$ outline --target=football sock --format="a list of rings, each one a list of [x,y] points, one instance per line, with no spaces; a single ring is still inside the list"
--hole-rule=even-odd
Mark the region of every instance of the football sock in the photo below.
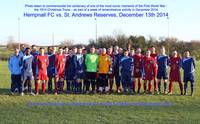
[[[42,92],[44,95],[46,88],[46,84],[44,80],[42,83]]]

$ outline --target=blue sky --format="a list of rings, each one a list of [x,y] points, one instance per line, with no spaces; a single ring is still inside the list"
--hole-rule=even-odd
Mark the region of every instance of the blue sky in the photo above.
[[[56,18],[52,19],[48,18],[27,18],[23,17],[23,13],[26,11],[24,7],[25,4],[89,4],[153,4],[163,4],[167,5],[167,9],[169,13],[169,36],[178,38],[178,39],[187,41],[192,40],[200,40],[200,16],[198,12],[200,12],[200,4],[199,0],[135,0],[6,0],[1,2],[0,13],[1,18],[0,25],[0,44],[5,44],[9,36],[13,36],[15,40],[18,40],[18,17],[20,17],[20,42],[34,43],[40,45],[52,45],[52,34],[54,34],[55,45],[59,43],[64,40],[73,40],[77,43],[87,43],[89,39],[95,39],[95,22],[94,18]],[[98,36],[109,35],[114,35],[114,32],[121,32],[127,35],[143,35],[147,37],[152,36],[156,38],[168,36],[168,22],[166,18],[126,18],[97,18],[98,30]]]

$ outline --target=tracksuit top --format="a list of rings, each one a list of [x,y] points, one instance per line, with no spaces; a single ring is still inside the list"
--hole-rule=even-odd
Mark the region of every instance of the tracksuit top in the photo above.
[[[68,80],[73,80],[75,75],[75,68],[74,59],[75,55],[68,55],[67,57],[66,55],[65,66],[65,71],[64,69],[65,73],[65,78]]]
[[[21,50],[20,49],[19,54],[22,58],[23,57],[25,53],[25,49]]]
[[[33,74],[32,69],[32,65],[34,57],[31,55],[24,55],[23,58],[23,66],[22,70],[24,75],[32,75]]]
[[[76,54],[75,58],[74,59],[75,67],[76,73],[83,73],[85,65],[84,64],[84,56],[81,54]]]
[[[21,74],[22,64],[22,57],[20,55],[16,56],[17,55],[13,55],[9,58],[8,65],[9,69],[11,73],[12,74],[17,75]]]
[[[33,74],[34,72],[37,76],[38,74],[38,68],[37,61],[37,57],[39,54],[40,53],[36,52],[31,51],[31,54],[34,58],[32,68],[33,66],[32,70],[33,68]]]
[[[121,73],[132,73],[133,71],[133,63],[134,65],[133,61],[134,63],[133,58],[125,56],[121,58],[120,63],[121,69]]]
[[[182,67],[184,71],[184,75],[186,76],[192,74],[190,73],[194,73],[195,69],[195,62],[194,58],[190,57],[186,57],[182,59],[181,64]]]
[[[115,54],[114,59],[114,64],[113,62],[114,70],[114,74],[118,75],[120,70],[119,68],[120,66],[120,61],[123,56],[124,55],[117,53],[119,54]]]
[[[164,72],[162,71],[166,72],[168,68],[169,62],[169,57],[166,55],[158,55],[157,58],[158,72],[159,73],[160,72]]]
[[[47,68],[47,73],[53,76],[55,73],[55,54],[51,53],[47,53],[49,62],[49,64]]]

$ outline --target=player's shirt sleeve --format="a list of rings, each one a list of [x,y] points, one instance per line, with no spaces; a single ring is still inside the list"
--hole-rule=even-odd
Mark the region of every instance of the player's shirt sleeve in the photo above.
[[[182,64],[180,63],[182,62],[180,56],[179,59],[179,63],[178,64],[180,70]]]
[[[87,71],[88,63],[88,54],[86,54],[85,59],[85,65]]]
[[[47,68],[49,64],[49,60],[47,55],[46,58],[47,61],[46,62],[46,66]]]
[[[122,71],[122,66],[123,56],[119,61],[119,75],[121,75]]]
[[[113,65],[113,61],[112,57],[108,55],[108,63],[110,70],[112,69]]]
[[[194,67],[195,70],[196,62],[196,61],[193,57],[192,59],[192,63]]]
[[[172,57],[170,57],[169,60],[169,66],[173,65],[172,64]]]
[[[156,70],[157,66],[156,68],[157,65],[155,61],[153,61],[153,70],[154,78],[156,76],[157,72],[156,73],[157,69]]]
[[[36,56],[35,60],[36,70],[36,75],[38,75],[39,71],[39,56]]]
[[[57,65],[57,55],[55,55],[55,68]]]
[[[75,55],[73,59],[74,67],[75,67],[75,71],[77,71],[78,65],[77,59],[77,55]]]
[[[171,65],[170,64],[170,59],[168,55],[167,57],[167,66]]]
[[[98,54],[97,56],[96,54],[97,59],[96,60],[97,67],[98,66],[99,58]]]
[[[131,58],[131,75],[133,76],[134,64],[134,60],[135,59]]]
[[[142,77],[144,80],[145,74],[145,57],[143,57],[142,62],[142,71],[141,69],[142,73]]]
[[[11,73],[12,73],[12,66],[13,68],[12,61],[12,56],[11,56],[8,61],[8,67]]]
[[[26,62],[25,57],[23,57],[22,62],[22,73],[23,73],[25,69],[26,71]]]
[[[180,62],[180,66],[184,71],[184,65],[183,67],[184,62],[183,64],[184,59],[183,57],[180,61],[182,62]]]

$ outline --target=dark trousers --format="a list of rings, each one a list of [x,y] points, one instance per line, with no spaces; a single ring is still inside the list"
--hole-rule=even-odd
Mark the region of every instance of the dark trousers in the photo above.
[[[99,74],[100,87],[108,87],[108,74]]]
[[[12,74],[11,77],[11,92],[14,92],[17,87],[18,90],[20,94],[22,91],[22,83],[21,74],[17,75]]]
[[[89,91],[90,85],[91,83],[92,87],[92,91],[95,91],[96,79],[96,72],[87,72],[87,80],[88,78],[86,85],[86,91]]]
[[[131,73],[125,73],[127,72],[121,74],[123,75],[121,76],[122,80],[122,85],[124,89],[128,89],[126,88],[132,89],[133,85],[132,87]]]
[[[115,77],[115,81],[117,88],[120,87],[121,77],[120,78],[119,74],[114,75]]]
[[[66,87],[67,91],[68,92],[73,92],[74,90],[74,80],[66,80],[67,88]]]
[[[28,76],[24,79],[27,79],[23,81],[22,90],[25,92],[30,92],[31,94],[32,90],[32,77],[30,76]],[[28,87],[28,89],[26,91],[25,88]]]
[[[49,80],[48,81],[48,92],[52,92],[53,86],[52,87],[53,80],[53,78],[55,83],[55,76],[48,76]]]

